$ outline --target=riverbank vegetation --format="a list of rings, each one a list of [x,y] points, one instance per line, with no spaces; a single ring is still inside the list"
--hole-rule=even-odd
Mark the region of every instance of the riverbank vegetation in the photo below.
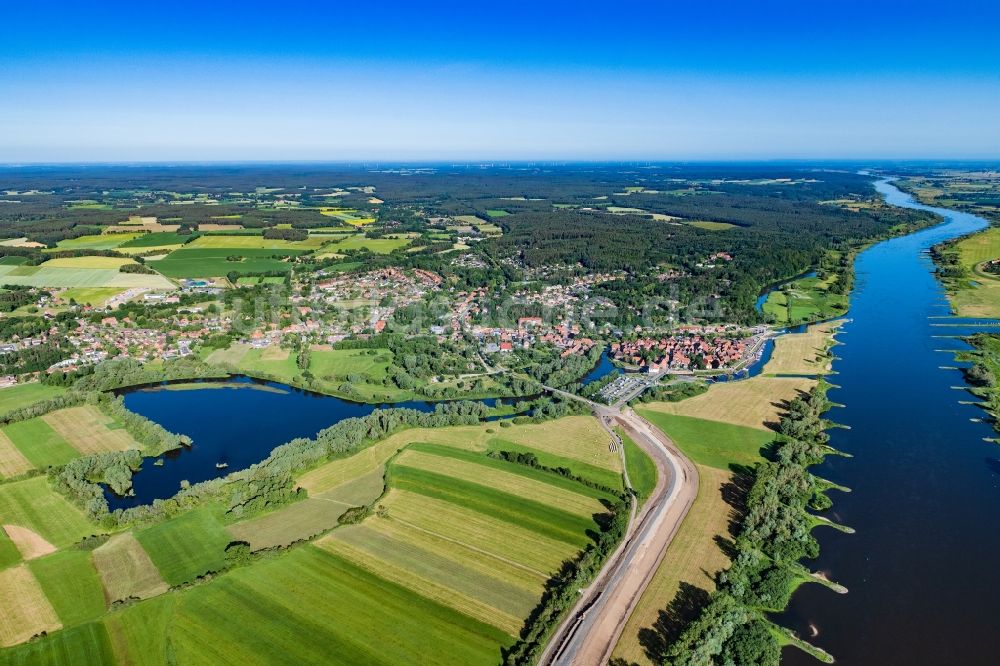
[[[969,391],[982,401],[979,405],[989,414],[995,429],[1000,433],[1000,334],[980,333],[965,339],[973,347],[973,351],[959,352],[956,356],[956,360],[968,363],[963,369],[964,376],[970,386]]]

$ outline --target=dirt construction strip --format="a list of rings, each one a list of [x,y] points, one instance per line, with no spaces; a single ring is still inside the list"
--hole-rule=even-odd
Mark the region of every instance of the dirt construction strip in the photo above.
[[[582,592],[577,605],[555,632],[538,663],[544,665],[598,665],[607,662],[631,614],[662,560],[670,543],[696,497],[698,488],[698,472],[694,465],[682,455],[665,435],[629,409],[619,414],[612,409],[591,403],[600,416],[615,419],[653,460],[658,470],[657,485],[643,509],[631,524],[628,534],[592,584]]]

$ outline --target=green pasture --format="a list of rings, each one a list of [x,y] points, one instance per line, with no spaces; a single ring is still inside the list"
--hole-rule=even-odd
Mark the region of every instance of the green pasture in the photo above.
[[[153,526],[136,532],[136,537],[169,585],[177,585],[192,581],[204,573],[220,570],[224,564],[224,552],[229,539],[222,525],[211,507],[202,507],[185,513]]]
[[[775,439],[774,433],[764,430],[692,417],[668,414],[656,411],[640,409],[639,414],[666,433],[688,457],[697,463],[729,471],[732,465],[751,466],[763,460],[763,453]]]

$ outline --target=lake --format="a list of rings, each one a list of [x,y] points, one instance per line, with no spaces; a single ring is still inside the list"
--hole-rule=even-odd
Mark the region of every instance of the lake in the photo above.
[[[207,383],[203,389],[192,383],[130,390],[123,392],[125,407],[160,424],[169,431],[192,437],[193,446],[165,453],[163,466],[155,466],[152,458],[144,460],[142,470],[134,476],[134,496],[120,498],[106,492],[111,509],[131,507],[170,497],[178,492],[182,479],[195,483],[244,469],[266,458],[275,447],[297,437],[312,437],[319,431],[346,418],[364,416],[381,407],[402,407],[433,412],[433,403],[414,401],[384,405],[358,403],[293,388],[280,383],[259,381],[246,377],[236,377],[220,385],[219,381]],[[227,464],[226,468],[217,468],[216,464]]]
[[[843,326],[835,362],[829,399],[846,407],[833,409],[827,417],[851,428],[830,430],[832,446],[851,454],[854,458],[831,457],[813,472],[852,489],[851,493],[830,492],[835,505],[826,515],[858,530],[853,536],[821,527],[815,532],[822,546],[819,560],[806,563],[850,588],[843,596],[818,585],[802,586],[778,620],[831,653],[843,664],[991,664],[1000,661],[1000,634],[996,631],[994,594],[1000,589],[1000,569],[995,565],[1000,548],[1000,513],[995,509],[1000,492],[1000,448],[983,440],[997,435],[989,424],[971,420],[985,416],[977,407],[958,403],[975,398],[956,388],[965,385],[960,371],[941,367],[957,365],[949,351],[968,347],[953,337],[980,330],[985,322],[951,318],[943,289],[933,275],[927,249],[934,244],[983,228],[987,221],[972,215],[941,209],[932,209],[946,218],[943,224],[872,246],[858,256],[848,322]],[[926,209],[884,180],[876,186],[891,204]],[[785,649],[784,664],[814,665],[818,662],[796,649]]]

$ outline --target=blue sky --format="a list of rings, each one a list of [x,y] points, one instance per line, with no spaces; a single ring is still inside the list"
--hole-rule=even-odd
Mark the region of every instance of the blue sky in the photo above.
[[[0,19],[0,162],[206,160],[382,160],[914,158],[1000,158],[1000,3],[983,1],[913,2],[676,2],[326,3],[288,2],[9,3]]]

